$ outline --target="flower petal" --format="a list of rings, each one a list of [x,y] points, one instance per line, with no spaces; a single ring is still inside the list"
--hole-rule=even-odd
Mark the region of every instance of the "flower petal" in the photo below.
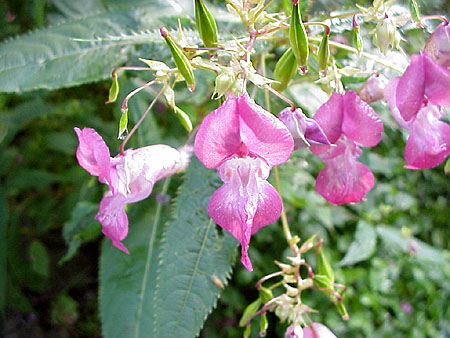
[[[251,235],[255,233],[261,228],[268,224],[273,223],[279,216],[281,212],[281,200],[275,189],[266,181],[261,176],[265,170],[264,166],[266,166],[261,159],[245,158],[236,158],[224,162],[219,169],[220,176],[226,183],[213,194],[208,204],[208,213],[215,222],[224,229],[231,233],[234,237],[240,241],[242,249],[242,254],[241,261],[248,270],[252,272],[252,267],[247,252]]]
[[[425,53],[427,53],[433,61],[440,65],[444,67],[450,67],[450,25],[445,23],[441,23],[435,30],[428,40],[424,49]]]
[[[319,107],[313,118],[320,126],[325,133],[329,141],[333,144],[337,141],[340,136],[342,132],[342,124],[344,116],[343,95],[338,93],[333,93],[329,100]]]
[[[388,102],[390,107],[391,113],[396,122],[397,122],[402,128],[410,130],[410,125],[413,121],[414,120],[407,121],[409,122],[404,121],[397,106],[396,99],[396,91],[398,84],[400,80],[400,77],[398,77],[390,80],[390,81],[386,87],[384,93],[384,97]]]
[[[320,323],[312,323],[312,325],[308,326],[303,329],[303,338],[337,338],[328,327]]]
[[[441,113],[437,106],[429,105],[420,110],[415,121],[412,125],[410,137],[408,139],[404,151],[405,160],[409,169],[419,169],[432,168],[443,162],[450,154],[450,125],[439,120]]]
[[[326,164],[317,177],[315,187],[317,192],[325,198],[329,203],[336,204],[355,203],[361,201],[367,192],[371,190],[374,184],[374,177],[370,170],[363,164],[357,161],[347,152],[330,160],[325,161]]]
[[[432,60],[427,54],[423,54],[424,64],[426,73],[425,82],[425,93],[428,99],[434,104],[441,105],[446,107],[450,107],[450,70],[444,67],[439,65]]]
[[[425,70],[423,56],[415,54],[411,56],[411,62],[401,77],[397,86],[396,97],[397,106],[403,119],[407,122],[415,116],[424,102],[425,86]]]
[[[361,145],[368,147],[372,147],[379,143],[384,129],[382,122],[374,110],[353,91],[349,91],[345,93],[343,101],[344,112],[342,126],[342,131],[346,136],[349,139]]]
[[[125,246],[120,242],[127,236],[128,230],[128,219],[124,208],[125,202],[125,197],[121,194],[117,194],[111,195],[104,196],[100,204],[99,211],[95,218],[97,220],[102,224],[102,233],[111,239],[114,246],[128,254],[130,253]]]
[[[241,140],[239,130],[239,117],[237,111],[237,99],[230,93],[224,103],[218,108],[207,115],[202,122],[195,138],[194,151],[198,159],[208,168],[215,168],[220,165],[224,159],[239,151]]]
[[[78,128],[74,128],[79,140],[79,145],[76,152],[77,159],[80,165],[93,176],[98,176],[101,183],[109,180],[110,154],[109,150],[102,138],[94,129],[88,128],[84,128],[81,130]]]
[[[269,166],[278,165],[287,161],[292,153],[294,145],[293,139],[287,128],[280,120],[257,104],[246,93],[236,99],[238,100],[237,106],[240,119],[240,136],[242,141],[250,152],[266,160]]]

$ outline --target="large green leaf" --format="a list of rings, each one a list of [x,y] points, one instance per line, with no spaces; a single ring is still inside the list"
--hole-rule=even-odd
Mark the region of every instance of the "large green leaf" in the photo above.
[[[5,243],[6,239],[7,231],[8,216],[9,212],[7,204],[6,196],[2,188],[0,191],[0,239],[4,242],[0,247],[0,314],[3,314],[6,303],[6,292],[7,272],[6,268],[7,262],[6,256],[7,252]]]
[[[138,8],[125,8],[119,7],[95,13],[90,16],[66,22],[3,42],[0,46],[0,92],[17,92],[43,88],[48,89],[53,89],[97,81],[109,77],[112,69],[127,61],[132,46],[136,44],[159,44],[163,45],[164,41],[160,36],[158,28],[164,23],[160,18],[165,17],[165,21],[175,13],[171,5],[167,3],[143,6]],[[78,41],[73,39],[82,39],[91,41]],[[92,41],[101,37],[98,41]]]
[[[161,252],[161,259],[158,271],[156,291],[154,300],[146,299],[144,309],[154,308],[155,321],[152,327],[150,320],[142,321],[140,329],[141,337],[147,336],[153,330],[153,337],[194,337],[199,333],[204,321],[216,302],[221,289],[212,281],[217,278],[225,285],[230,274],[237,242],[231,235],[226,232],[221,236],[215,223],[207,216],[206,207],[210,197],[218,185],[217,172],[204,168],[196,158],[192,158],[185,181],[180,190],[174,210],[172,220],[168,225],[164,234],[164,242]]]
[[[352,265],[370,258],[374,251],[376,246],[377,233],[372,225],[362,220],[361,219],[358,223],[355,235],[355,239],[351,244],[346,254],[339,264],[341,266]]]

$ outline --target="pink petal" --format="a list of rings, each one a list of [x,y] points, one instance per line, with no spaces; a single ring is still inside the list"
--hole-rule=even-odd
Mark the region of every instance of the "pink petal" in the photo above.
[[[419,169],[432,168],[443,162],[450,154],[450,126],[446,123],[438,121],[441,113],[437,106],[429,105],[419,111],[416,119],[412,125],[411,134],[407,141],[404,152],[405,160],[409,169]]]
[[[426,73],[425,82],[425,93],[428,99],[434,104],[441,105],[446,107],[450,107],[450,71],[446,68],[435,63],[430,57],[423,53],[424,64]]]
[[[120,242],[127,236],[128,228],[128,219],[124,208],[125,202],[125,196],[119,194],[105,196],[101,201],[98,214],[94,217],[102,224],[102,231],[104,235],[111,239],[114,246],[128,254],[130,253],[125,246]]]
[[[223,160],[238,152],[241,142],[239,130],[239,124],[240,126],[238,111],[237,99],[230,93],[226,101],[218,108],[207,115],[202,122],[196,136],[194,146],[194,151],[198,159],[208,168],[215,168],[220,165]]]
[[[415,116],[424,102],[425,86],[425,69],[422,55],[411,55],[411,63],[405,71],[398,84],[396,94],[396,98],[397,106],[403,119],[407,122]]]
[[[287,161],[292,153],[294,145],[292,137],[285,125],[280,120],[257,104],[246,93],[236,99],[238,100],[237,106],[240,119],[240,136],[242,141],[246,146],[250,152],[264,159],[271,166],[278,165]]]
[[[195,154],[204,165],[209,168],[216,168],[226,159],[234,155],[245,156],[251,153],[264,159],[272,166],[283,163],[289,158],[293,150],[293,140],[289,132],[282,122],[258,105],[245,94],[236,98],[230,93],[223,105],[206,116],[203,121],[196,136],[194,148]]]
[[[320,323],[312,323],[312,325],[308,326],[303,329],[303,338],[337,338],[328,327]]]
[[[88,128],[84,128],[81,130],[75,127],[74,129],[77,134],[79,141],[79,145],[76,152],[76,156],[80,166],[94,176],[98,176],[101,182],[108,181],[109,179],[110,153],[108,148],[102,138],[94,129]]]
[[[220,175],[226,183],[213,194],[208,204],[208,213],[213,220],[220,226],[229,232],[240,241],[242,249],[242,254],[241,261],[248,270],[252,272],[252,267],[248,255],[248,249],[251,235],[255,233],[261,228],[268,224],[275,222],[278,218],[281,212],[281,200],[275,189],[262,176],[266,170],[264,162],[260,159],[244,158],[234,158],[223,163],[219,170]]]
[[[374,184],[374,177],[370,170],[363,164],[357,161],[350,155],[346,152],[340,156],[330,160],[325,161],[325,166],[318,175],[315,186],[317,192],[325,198],[330,203],[335,204],[356,203],[362,200],[366,193],[371,190]]]
[[[408,130],[410,129],[410,125],[413,121],[414,120],[410,120],[409,122],[404,121],[397,106],[396,101],[396,91],[398,84],[400,80],[400,77],[398,77],[390,80],[390,81],[386,87],[384,92],[384,96],[387,101],[388,101],[390,107],[391,113],[396,122],[403,128]]]
[[[447,68],[450,67],[450,25],[445,23],[441,23],[435,30],[428,40],[425,47],[424,51],[433,61],[442,66]]]
[[[349,139],[361,145],[368,147],[372,147],[379,143],[384,129],[382,122],[374,110],[353,91],[346,92],[343,100],[344,114],[342,124],[342,131],[346,136]]]
[[[321,106],[319,108],[313,118],[320,126],[325,133],[331,143],[334,144],[340,136],[342,132],[342,126],[344,115],[343,98],[343,94],[333,93],[329,100]]]

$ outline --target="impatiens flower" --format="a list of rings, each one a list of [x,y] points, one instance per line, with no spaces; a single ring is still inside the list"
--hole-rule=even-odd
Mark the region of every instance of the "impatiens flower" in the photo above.
[[[375,102],[379,100],[383,99],[384,90],[389,81],[384,75],[380,74],[375,74],[368,79],[361,88],[358,92],[358,94],[362,100],[363,100],[367,103]]]
[[[207,210],[212,219],[220,226],[229,232],[240,241],[242,254],[241,261],[248,270],[252,272],[252,266],[247,253],[251,236],[261,228],[277,220],[281,212],[281,200],[277,192],[267,181],[271,167],[286,162],[293,151],[293,140],[285,125],[274,116],[255,103],[246,93],[236,98],[230,93],[224,104],[206,116],[199,129],[195,140],[194,151],[199,160],[208,168],[217,168],[220,178],[225,184],[214,193],[209,202]]]
[[[303,330],[301,326],[295,323],[288,327],[285,334],[285,338],[304,338],[304,334]]]
[[[329,328],[324,325],[320,323],[312,323],[312,325],[308,326],[303,329],[303,338],[337,338]]]
[[[406,145],[404,153],[406,168],[415,169],[433,168],[443,162],[450,153],[450,125],[439,120],[445,113],[441,106],[450,107],[450,70],[437,64],[426,54],[412,56],[410,65],[402,77],[392,79],[386,88],[384,94],[390,106],[392,115],[401,127],[411,132]]]
[[[126,204],[136,202],[147,198],[151,193],[155,182],[165,177],[169,176],[186,167],[191,150],[187,149],[180,149],[180,151],[165,145],[155,145],[139,148],[135,150],[129,149],[111,159],[109,150],[102,138],[94,129],[88,128],[74,128],[79,140],[79,144],[76,154],[79,164],[93,176],[98,176],[99,181],[108,185],[109,189],[100,203],[99,212],[95,217],[102,225],[102,232],[112,240],[113,245],[125,252],[129,253],[125,246],[121,243],[128,233],[128,219],[124,208]]]
[[[305,116],[300,108],[296,108],[294,111],[290,108],[285,108],[279,113],[278,117],[286,126],[290,132],[294,140],[294,150],[302,148],[308,147],[312,144],[323,145],[329,145],[331,144],[320,126],[315,120]]]
[[[356,160],[361,154],[360,146],[369,147],[375,146],[380,141],[383,130],[383,124],[373,109],[367,104],[353,91],[347,91],[345,95],[334,93],[328,101],[319,108],[314,117],[325,133],[332,146],[311,145],[310,150],[325,162],[325,166],[318,175],[316,182],[316,191],[332,204],[356,203],[362,200],[365,195],[374,186],[374,176],[366,166]]]
[[[450,66],[450,24],[445,22],[438,26],[428,40],[425,47],[424,52],[436,63],[444,67],[449,68]]]

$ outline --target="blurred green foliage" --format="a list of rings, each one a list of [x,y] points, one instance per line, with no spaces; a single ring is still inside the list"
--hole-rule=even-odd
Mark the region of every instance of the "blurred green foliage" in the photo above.
[[[98,258],[100,254],[100,225],[92,219],[104,189],[78,165],[74,157],[77,141],[73,126],[95,128],[112,148],[117,151],[116,128],[120,110],[118,106],[104,106],[110,83],[100,83],[50,92],[36,91],[24,94],[0,95],[0,285],[0,336],[43,337],[69,336],[78,337],[101,337],[101,329],[98,314]],[[385,134],[379,146],[365,152],[362,159],[376,175],[376,185],[361,204],[337,207],[327,204],[314,190],[314,180],[323,164],[306,150],[296,152],[289,162],[281,166],[282,191],[293,232],[305,239],[316,233],[325,240],[324,248],[335,270],[336,281],[348,286],[346,301],[351,319],[344,323],[327,298],[317,291],[304,300],[321,313],[312,315],[314,320],[326,324],[340,337],[450,337],[450,313],[448,302],[450,291],[450,260],[448,236],[450,186],[441,166],[432,170],[412,171],[403,169],[402,151],[406,137],[392,121],[386,103],[373,104],[385,124]],[[243,311],[258,295],[254,285],[259,278],[276,270],[273,260],[284,261],[287,251],[280,224],[263,228],[253,239],[249,252],[255,269],[251,274],[238,264],[230,284],[223,291],[219,305],[206,322],[200,337],[238,337],[243,333],[238,324]],[[37,0],[16,1],[8,0],[0,3],[0,38],[3,39],[92,11],[101,10],[105,4],[119,4],[125,1],[89,1]],[[145,123],[130,145],[156,143],[179,144],[186,133],[176,117],[161,104]],[[195,124],[218,104],[210,100],[213,80],[206,76],[199,81],[194,97],[182,90],[177,96],[181,107]],[[297,83],[285,92],[310,115],[314,112],[326,96],[317,86],[307,83]],[[306,1],[312,14],[348,6],[352,1]],[[410,52],[419,50],[425,42],[425,36],[418,28],[403,32],[410,43],[403,46]],[[448,13],[450,4],[442,0],[432,2],[418,1],[423,13]],[[135,121],[146,106],[150,95],[143,94],[130,103],[131,120]],[[283,337],[286,324],[280,323],[269,313],[269,337]],[[144,80],[121,77],[121,96]],[[359,88],[358,79],[349,78],[345,86]],[[275,99],[272,103],[273,111],[280,111],[283,105]],[[347,53],[333,51],[345,63]],[[139,214],[139,208],[130,205],[130,215]],[[175,196],[176,178],[168,193]],[[264,105],[264,97],[257,91],[257,101]],[[269,68],[273,69],[275,57],[269,60]],[[148,206],[154,208],[156,200],[150,199]],[[343,19],[336,27],[346,25]],[[307,260],[315,262],[312,254]]]

